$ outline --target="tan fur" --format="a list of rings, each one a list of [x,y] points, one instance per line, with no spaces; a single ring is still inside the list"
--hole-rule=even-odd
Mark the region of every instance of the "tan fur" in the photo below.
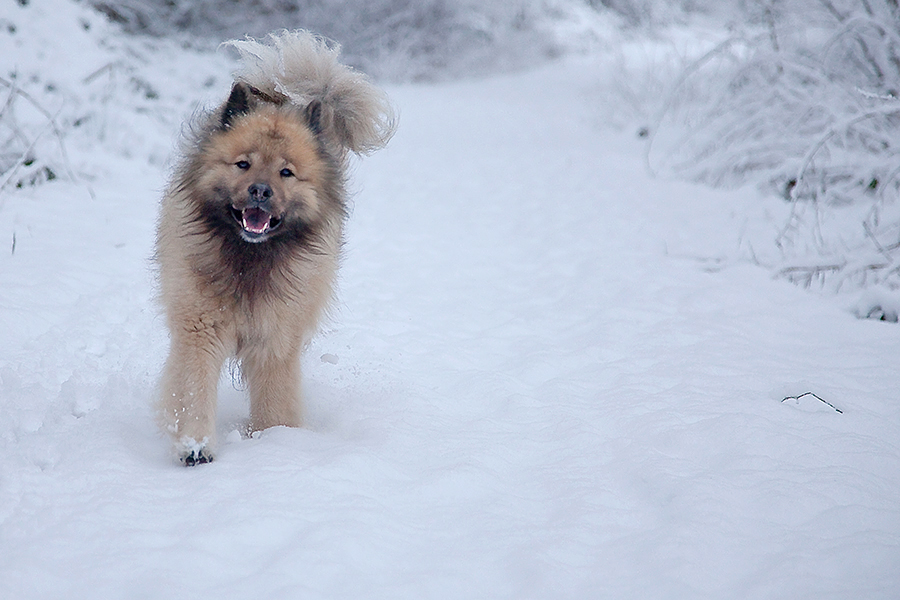
[[[250,39],[229,41],[225,44],[238,50],[244,60],[237,77],[271,97],[282,98],[300,106],[316,98],[321,99],[325,108],[324,122],[343,147],[356,153],[366,153],[380,149],[389,141],[395,130],[395,114],[386,95],[372,84],[363,74],[340,64],[339,59],[341,48],[339,44],[308,32],[285,30],[268,34],[266,45]],[[309,77],[308,73],[316,73],[316,77]]]
[[[228,102],[201,121],[162,203],[157,235],[160,293],[171,335],[171,348],[162,379],[160,413],[163,426],[171,436],[177,456],[188,465],[212,460],[215,441],[215,410],[218,379],[225,359],[236,357],[249,390],[251,431],[281,425],[296,427],[302,424],[300,396],[300,354],[332,298],[345,214],[344,171],[347,146],[344,135],[318,116],[347,110],[341,106],[326,105],[327,98],[307,98],[308,104],[275,98],[239,82]],[[247,241],[245,209],[253,206],[248,190],[262,184],[272,193],[266,205],[274,224],[262,241]],[[292,32],[298,42],[292,53],[318,52],[306,32]],[[334,61],[336,57],[311,55],[305,61]],[[355,90],[362,101],[374,86]],[[378,128],[364,115],[365,129]],[[320,102],[324,110],[315,113],[312,102]],[[343,123],[359,116],[343,113]],[[350,70],[340,65],[331,68],[339,73]],[[328,88],[328,81],[315,81],[316,86]],[[291,48],[290,40],[284,39],[281,46]],[[312,80],[322,74],[306,73]],[[359,129],[356,137],[370,135]],[[257,83],[266,74],[256,73]],[[367,148],[377,143],[370,139]]]

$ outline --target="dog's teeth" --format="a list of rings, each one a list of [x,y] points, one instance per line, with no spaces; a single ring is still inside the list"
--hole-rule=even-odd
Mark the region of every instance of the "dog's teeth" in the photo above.
[[[251,208],[243,210],[242,217],[242,224],[245,230],[256,234],[260,234],[266,232],[270,226],[271,216],[268,212],[258,208]]]

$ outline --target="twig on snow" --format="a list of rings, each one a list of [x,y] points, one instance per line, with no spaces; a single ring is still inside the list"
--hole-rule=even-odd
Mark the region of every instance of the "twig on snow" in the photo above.
[[[804,397],[810,396],[818,400],[831,408],[839,414],[843,414],[844,412],[831,403],[825,400],[816,394],[812,392],[806,392],[797,396],[788,396],[782,399],[781,403],[791,400],[799,402],[800,399]]]

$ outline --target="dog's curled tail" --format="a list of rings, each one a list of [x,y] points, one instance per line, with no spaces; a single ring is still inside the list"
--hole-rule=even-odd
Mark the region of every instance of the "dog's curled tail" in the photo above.
[[[235,48],[241,54],[241,67],[236,74],[236,79],[275,99],[287,101],[303,109],[315,101],[321,102],[320,127],[345,148],[358,154],[366,154],[384,147],[396,130],[396,116],[388,97],[363,74],[339,62],[340,45],[304,30],[282,31],[268,34],[265,43],[250,38],[229,41],[224,44]]]

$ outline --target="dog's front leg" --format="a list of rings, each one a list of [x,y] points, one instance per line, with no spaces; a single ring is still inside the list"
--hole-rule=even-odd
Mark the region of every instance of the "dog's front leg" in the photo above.
[[[173,328],[170,353],[165,366],[161,404],[161,415],[164,427],[173,439],[176,454],[181,462],[188,466],[200,463],[212,462],[215,439],[215,422],[218,380],[227,349],[220,328],[202,318],[197,318]]]
[[[271,353],[268,348],[247,353],[242,360],[242,370],[249,387],[251,403],[250,427],[254,432],[275,426],[301,427],[302,423],[300,392],[300,375],[299,346],[282,353]]]

